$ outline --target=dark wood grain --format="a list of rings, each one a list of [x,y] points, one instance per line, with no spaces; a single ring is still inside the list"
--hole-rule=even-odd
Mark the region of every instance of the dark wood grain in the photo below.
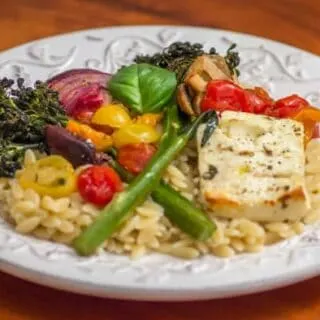
[[[236,0],[164,0],[160,1],[142,0],[57,0],[53,1],[31,0],[2,0],[0,15],[1,36],[0,49],[4,49],[31,40],[60,33],[89,28],[114,25],[149,24],[179,24],[201,25],[250,33],[285,42],[302,48],[320,54],[320,25],[318,21],[320,14],[320,2],[316,0],[270,0],[266,1],[246,0],[242,1]]]
[[[143,0],[57,0],[53,1],[37,0],[2,0],[0,8],[0,50],[43,37],[81,29],[114,25],[153,24],[193,25],[215,27],[254,34],[285,42],[320,55],[320,0],[314,0],[163,0],[159,1]],[[82,320],[125,320],[129,319],[164,320],[191,320],[198,319],[235,320],[320,320],[320,277],[290,287],[265,293],[238,298],[205,302],[164,304],[114,301],[80,296],[57,291],[28,283],[0,273],[0,320],[67,320],[71,319]]]

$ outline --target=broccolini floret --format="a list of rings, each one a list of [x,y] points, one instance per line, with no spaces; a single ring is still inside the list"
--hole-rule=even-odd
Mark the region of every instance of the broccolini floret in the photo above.
[[[16,87],[14,87],[14,81],[10,79],[4,78],[0,80],[0,172],[0,176],[10,177],[14,176],[15,171],[21,167],[25,151],[28,149],[37,149],[43,151],[45,150],[45,127],[49,124],[65,126],[68,120],[66,115],[60,104],[58,94],[50,89],[46,84],[38,81],[35,83],[34,88],[24,86],[24,79],[18,78]]]

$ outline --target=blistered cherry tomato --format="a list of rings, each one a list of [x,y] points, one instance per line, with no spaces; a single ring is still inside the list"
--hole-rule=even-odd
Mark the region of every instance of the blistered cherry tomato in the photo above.
[[[206,93],[201,103],[201,110],[204,111],[210,110],[223,111],[229,110],[234,111],[242,111],[246,100],[245,92],[242,88],[231,81],[225,80],[213,80],[208,83]]]
[[[142,144],[133,144],[124,146],[119,149],[117,158],[119,163],[130,172],[136,174],[141,172],[157,150],[155,146],[148,144],[140,143]]]
[[[117,149],[125,145],[141,143],[153,143],[159,140],[160,134],[155,128],[149,125],[143,124],[134,123],[126,126],[122,128],[117,131],[112,135],[114,145]]]
[[[258,114],[263,114],[279,118],[291,118],[296,114],[305,108],[309,107],[308,102],[304,99],[295,94],[278,100],[275,103],[264,89],[257,87],[253,89],[244,89],[230,81],[224,80],[216,80],[208,82],[206,93],[201,103],[201,108],[203,112],[211,109],[222,112],[227,110],[234,111],[239,111]]]
[[[105,166],[91,166],[80,173],[78,177],[77,183],[79,192],[82,198],[86,201],[94,204],[98,206],[104,206],[111,201],[115,193],[122,190],[122,183],[118,175],[112,168]]]
[[[254,89],[246,89],[245,92],[246,100],[243,106],[243,107],[242,111],[251,113],[260,114],[264,114],[266,110],[272,106],[273,102],[273,101],[268,94],[264,89],[259,87],[255,87]]]
[[[274,105],[268,110],[267,110],[266,114],[272,116],[279,118],[288,118],[292,117],[292,115],[298,112],[309,105],[307,101],[304,99],[295,94],[288,96],[280,99],[276,101]]]

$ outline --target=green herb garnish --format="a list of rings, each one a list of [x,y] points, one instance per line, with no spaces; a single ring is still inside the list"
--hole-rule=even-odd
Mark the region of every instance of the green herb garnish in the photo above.
[[[234,43],[228,48],[226,56],[224,57],[226,62],[232,74],[236,74],[236,76],[239,76],[240,74],[238,67],[240,63],[240,57],[238,52],[233,50],[236,48],[236,44]]]
[[[204,147],[207,143],[212,135],[213,131],[214,132],[218,125],[218,117],[216,113],[208,120],[208,121],[205,126],[205,127],[201,141],[201,147]]]
[[[163,109],[171,99],[176,89],[177,84],[176,77],[174,73],[164,69],[143,63],[141,64],[134,64],[119,70],[112,78],[109,83],[109,90],[113,97],[126,105],[136,113],[154,113],[162,111]]]

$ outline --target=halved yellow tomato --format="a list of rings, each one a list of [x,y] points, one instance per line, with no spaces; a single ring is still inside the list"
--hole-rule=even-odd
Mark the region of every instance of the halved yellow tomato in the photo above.
[[[122,128],[117,131],[112,135],[114,145],[117,149],[125,145],[143,143],[154,143],[158,141],[160,137],[160,133],[153,127],[149,125],[143,124],[133,123]]]
[[[93,116],[91,120],[92,124],[99,125],[108,126],[112,128],[118,129],[123,127],[131,123],[132,121],[129,114],[124,107],[120,104],[112,104],[104,106],[103,106],[96,111]]]

